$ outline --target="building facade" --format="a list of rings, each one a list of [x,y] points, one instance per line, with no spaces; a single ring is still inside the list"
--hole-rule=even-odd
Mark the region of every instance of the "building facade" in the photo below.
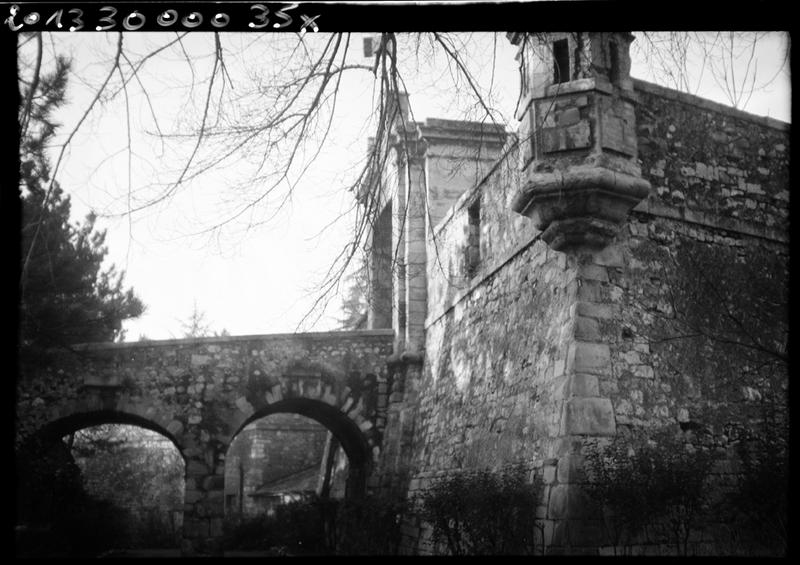
[[[456,471],[523,463],[545,482],[540,508],[545,544],[552,552],[597,553],[604,544],[601,521],[586,498],[585,450],[621,434],[677,424],[681,430],[703,430],[702,442],[720,456],[714,472],[722,482],[738,470],[730,431],[757,411],[758,401],[766,397],[785,399],[788,273],[789,125],[630,78],[630,33],[509,34],[518,49],[521,77],[517,135],[487,124],[435,120],[412,124],[399,95],[399,117],[390,142],[394,157],[368,193],[381,199],[371,243],[371,326],[395,329],[395,353],[389,360],[392,388],[378,474],[380,484],[412,498],[435,479]],[[403,527],[406,552],[430,552],[429,527],[412,517]],[[701,538],[694,551],[715,551]]]

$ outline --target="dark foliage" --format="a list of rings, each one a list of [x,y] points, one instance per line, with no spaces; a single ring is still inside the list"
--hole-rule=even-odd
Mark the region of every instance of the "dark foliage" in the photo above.
[[[587,486],[587,493],[603,505],[610,541],[616,548],[623,541],[632,541],[646,526],[665,525],[680,555],[688,555],[690,535],[700,528],[706,519],[711,504],[709,478],[715,459],[714,454],[687,443],[680,431],[668,427],[647,435],[642,434],[618,435],[605,447],[590,446],[586,448],[587,471],[591,482]]]
[[[127,537],[126,512],[112,503],[90,497],[83,489],[80,471],[63,443],[33,439],[18,451],[16,460],[17,470],[17,501],[16,556],[35,557],[90,557],[119,546]]]
[[[399,518],[405,508],[404,501],[376,495],[371,495],[352,499],[339,500],[316,497],[280,505],[271,516],[262,515],[235,523],[231,520],[226,524],[225,549],[253,549],[270,550],[278,554],[392,555],[397,553],[400,539],[400,525]]]
[[[48,348],[83,342],[110,341],[122,336],[121,321],[143,313],[143,305],[130,289],[123,289],[123,273],[117,273],[113,265],[105,268],[102,264],[107,254],[104,244],[106,233],[95,229],[95,215],[89,214],[83,224],[70,222],[70,199],[56,182],[51,182],[49,161],[45,150],[58,126],[52,119],[52,112],[64,103],[69,63],[66,59],[59,58],[53,73],[39,75],[33,94],[23,88],[23,107],[19,110],[22,129],[20,152],[22,211],[20,306],[20,353],[23,364],[42,363],[42,353]]]
[[[440,544],[445,542],[448,553],[456,555],[536,554],[535,533],[536,529],[535,510],[539,500],[540,485],[538,481],[531,485],[526,479],[526,471],[521,467],[513,467],[503,471],[495,472],[487,470],[459,472],[437,481],[420,495],[421,517],[433,526],[433,543]]]
[[[407,509],[406,500],[380,495],[373,495],[360,498],[342,500],[335,509],[335,528],[332,532],[337,554],[358,555],[394,555],[398,554],[401,537],[400,521]]]
[[[745,432],[737,445],[736,452],[742,464],[742,470],[735,488],[726,500],[733,511],[731,518],[740,552],[784,556],[788,549],[789,485],[789,418],[776,418],[777,411],[767,411],[760,427]]]

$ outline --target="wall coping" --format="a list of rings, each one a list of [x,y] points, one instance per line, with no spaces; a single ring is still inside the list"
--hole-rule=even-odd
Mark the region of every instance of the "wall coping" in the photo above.
[[[70,347],[75,350],[85,351],[111,349],[125,349],[179,345],[219,344],[235,342],[293,340],[319,340],[365,338],[394,338],[395,334],[394,329],[375,329],[371,330],[363,330],[292,333],[260,334],[236,336],[229,336],[156,340],[111,343],[101,342],[77,344]]]
[[[749,121],[781,131],[789,132],[792,124],[773,118],[754,114],[717,102],[695,95],[689,94],[640,79],[633,78],[634,86],[634,91],[644,91],[672,100],[692,105],[732,117]]]

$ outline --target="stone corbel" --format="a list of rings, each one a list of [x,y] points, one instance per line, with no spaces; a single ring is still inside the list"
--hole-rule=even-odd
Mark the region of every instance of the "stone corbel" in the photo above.
[[[529,173],[527,182],[513,200],[512,206],[513,210],[531,218],[537,229],[542,230],[542,238],[551,248],[561,251],[585,249],[601,249],[610,243],[626,220],[629,211],[649,194],[651,184],[640,177],[599,167],[570,168],[567,172]]]

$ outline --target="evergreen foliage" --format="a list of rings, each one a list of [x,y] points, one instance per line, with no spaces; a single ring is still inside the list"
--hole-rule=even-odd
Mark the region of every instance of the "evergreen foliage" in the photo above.
[[[64,103],[69,63],[65,58],[58,58],[54,72],[40,75],[34,94],[30,95],[31,84],[23,89],[23,107],[19,118],[23,126],[21,140],[21,160],[22,234],[21,240],[22,278],[20,282],[20,347],[23,362],[36,362],[47,348],[62,347],[81,342],[111,341],[123,337],[122,321],[140,315],[145,308],[132,290],[123,288],[124,273],[116,271],[115,266],[102,267],[108,251],[104,245],[106,232],[95,229],[96,216],[90,212],[83,223],[70,221],[70,199],[56,181],[51,183],[49,162],[46,152],[58,126],[53,120],[53,112]]]
[[[362,258],[359,262],[356,269],[344,278],[344,283],[346,295],[342,299],[342,309],[343,317],[339,320],[341,329],[346,330],[354,330],[366,328],[367,318],[369,306],[368,301],[369,292],[367,270],[366,265]]]

